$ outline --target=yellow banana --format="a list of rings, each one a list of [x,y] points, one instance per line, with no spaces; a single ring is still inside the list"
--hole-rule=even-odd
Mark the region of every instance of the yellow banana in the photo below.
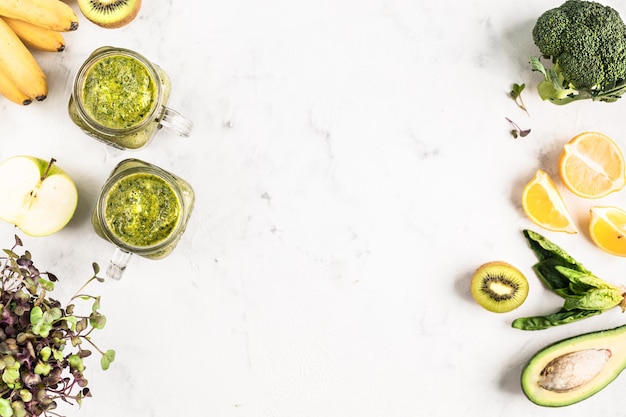
[[[0,0],[0,15],[28,22],[35,25],[44,27],[48,29],[63,32],[71,31],[77,29],[79,24],[78,17],[72,8],[67,4],[60,0]]]
[[[32,99],[25,94],[10,80],[2,69],[0,69],[0,94],[4,96],[11,101],[18,104],[23,105],[27,105],[32,103]]]
[[[65,40],[61,32],[55,31],[20,20],[6,17],[0,16],[17,35],[27,47],[33,48],[38,50],[52,52],[62,52],[65,48]]]
[[[6,75],[17,87],[29,97],[40,101],[46,99],[48,92],[48,86],[45,74],[29,50],[4,20],[0,19],[0,67]]]

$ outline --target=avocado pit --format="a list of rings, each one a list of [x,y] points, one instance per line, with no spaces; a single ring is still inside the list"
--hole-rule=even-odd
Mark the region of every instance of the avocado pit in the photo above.
[[[585,349],[587,350],[576,351],[565,354],[552,359],[540,373],[538,384],[543,388],[550,391],[560,393],[567,392],[578,388],[586,384],[602,371],[611,356],[611,351],[607,349]]]

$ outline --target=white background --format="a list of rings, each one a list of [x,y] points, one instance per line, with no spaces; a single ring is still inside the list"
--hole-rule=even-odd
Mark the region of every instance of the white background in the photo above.
[[[78,31],[66,35],[67,49],[61,53],[36,53],[50,83],[49,98],[24,108],[0,99],[0,158],[20,153],[55,159],[74,179],[81,195],[76,215],[64,230],[44,238],[29,238],[7,223],[0,226],[2,247],[10,247],[17,232],[41,269],[53,271],[61,280],[54,294],[63,301],[91,275],[91,261],[105,266],[114,248],[94,234],[89,219],[99,189],[116,163],[127,157],[141,158],[178,174],[193,185],[197,198],[190,224],[174,254],[159,262],[134,257],[122,281],[92,285],[89,292],[100,294],[108,326],[93,337],[102,348],[117,350],[117,361],[104,373],[94,357],[86,372],[93,395],[81,407],[62,407],[67,416],[362,417],[440,417],[458,414],[471,417],[626,416],[622,403],[626,379],[618,379],[594,397],[571,407],[545,410],[525,399],[518,382],[523,365],[537,349],[562,338],[621,325],[626,318],[618,309],[579,323],[538,332],[525,332],[509,327],[515,317],[555,312],[563,301],[544,289],[530,268],[535,260],[520,231],[526,227],[541,232],[606,281],[626,284],[626,260],[603,253],[592,244],[586,230],[589,206],[599,203],[626,206],[626,190],[599,201],[584,201],[561,189],[580,231],[576,236],[542,231],[528,221],[520,206],[521,189],[539,167],[556,177],[556,161],[565,141],[584,130],[597,130],[609,135],[626,150],[626,100],[612,104],[580,102],[562,108],[539,100],[534,88],[540,76],[530,71],[527,57],[537,53],[530,32],[537,16],[560,1],[502,1],[320,0],[313,2],[278,0],[184,1],[146,0],[137,19],[123,29],[106,30],[82,19]],[[93,50],[104,45],[132,48],[160,65],[172,77],[173,89],[169,105],[195,122],[193,137],[182,140],[162,130],[148,148],[134,152],[119,152],[84,135],[67,117],[67,104],[75,71]],[[468,294],[471,274],[481,263],[498,259],[510,262],[526,273],[532,289],[524,306],[501,316],[481,309]],[[512,83],[527,83],[523,96],[531,116],[522,112],[508,96]],[[527,138],[512,139],[505,116],[533,130]],[[624,0],[606,3],[626,12]]]

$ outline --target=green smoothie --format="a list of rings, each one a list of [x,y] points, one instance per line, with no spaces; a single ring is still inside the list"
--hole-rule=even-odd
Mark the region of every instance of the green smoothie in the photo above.
[[[103,58],[93,64],[86,73],[82,95],[82,101],[86,112],[94,121],[103,126],[112,129],[126,129],[136,126],[145,120],[151,113],[157,103],[157,89],[155,81],[145,65],[133,57],[125,55],[112,55]]]
[[[128,49],[105,46],[95,50],[81,66],[76,74],[68,104],[68,112],[71,119],[83,132],[92,137],[116,148],[135,150],[148,145],[157,132],[163,127],[183,137],[190,136],[192,123],[176,111],[166,107],[171,91],[171,82],[169,77],[160,67],[134,51]]]
[[[156,245],[165,240],[174,232],[182,215],[181,202],[176,193],[169,184],[160,177],[151,173],[137,172],[123,177],[109,189],[104,201],[104,219],[109,230],[124,244],[134,247],[150,247]]]

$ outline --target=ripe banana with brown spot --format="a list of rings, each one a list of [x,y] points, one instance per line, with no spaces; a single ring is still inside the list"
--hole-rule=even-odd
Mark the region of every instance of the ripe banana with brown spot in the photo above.
[[[0,68],[15,85],[22,92],[32,99],[41,101],[47,97],[48,91],[47,77],[32,54],[15,33],[4,20],[0,19]]]
[[[52,52],[62,52],[65,48],[65,40],[63,35],[61,32],[55,31],[20,20],[6,17],[0,16],[17,35],[22,41],[28,47],[43,51]]]
[[[18,104],[23,105],[27,105],[32,103],[32,99],[22,92],[8,77],[2,69],[0,69],[0,94],[11,101]]]
[[[0,15],[20,20],[55,31],[64,32],[76,30],[79,24],[78,17],[72,8],[67,4],[60,0],[0,0]]]

